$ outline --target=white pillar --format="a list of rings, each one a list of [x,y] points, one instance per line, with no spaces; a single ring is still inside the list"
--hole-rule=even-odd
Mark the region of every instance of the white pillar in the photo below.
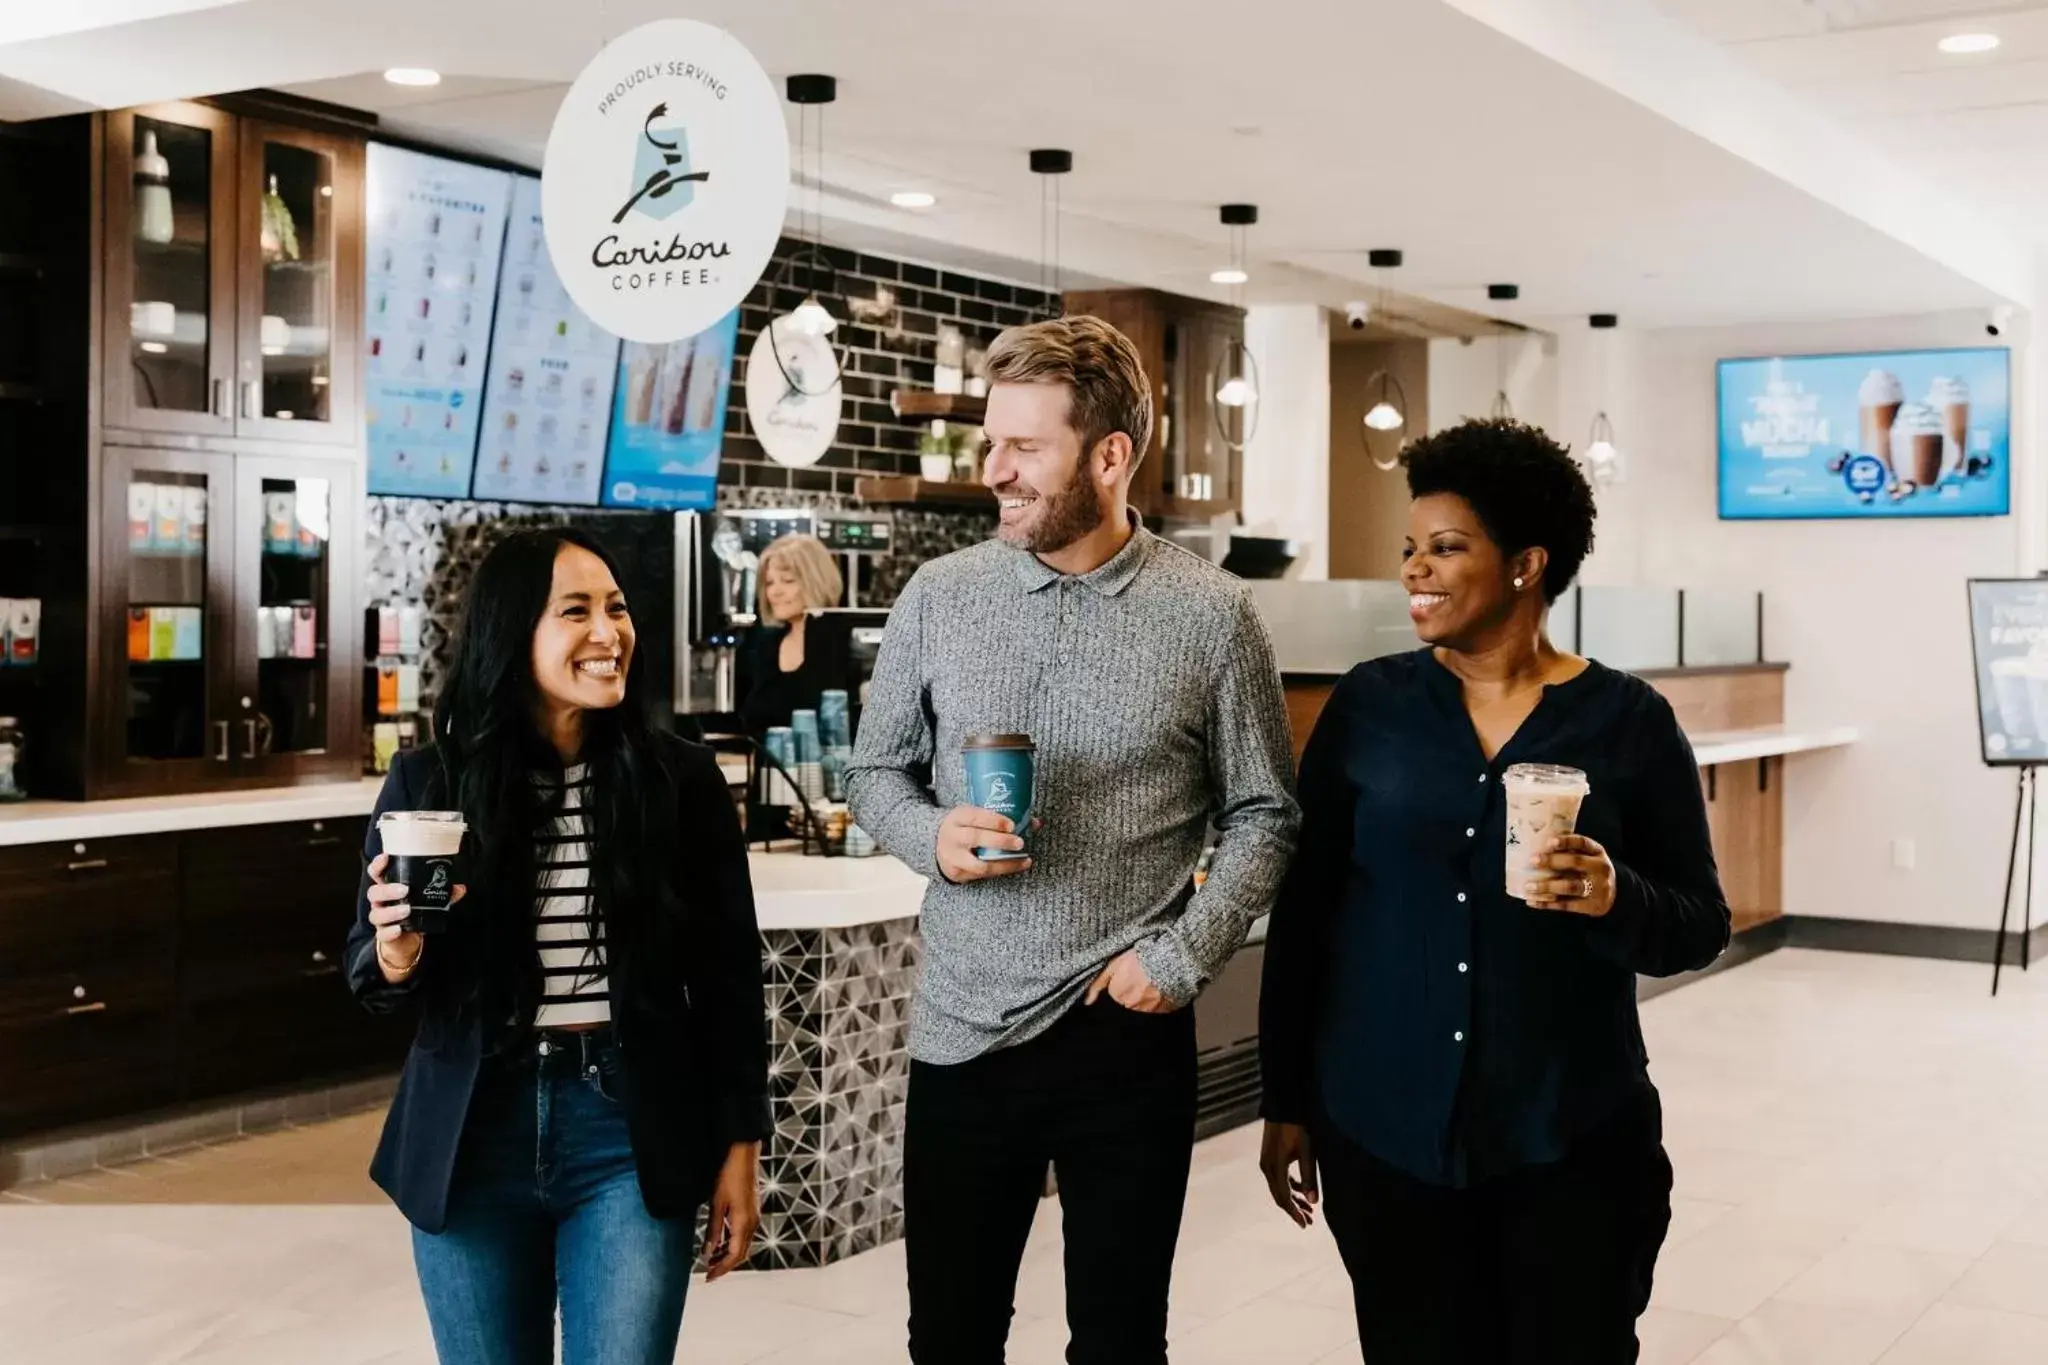
[[[1258,423],[1243,455],[1243,514],[1247,534],[1275,536],[1300,541],[1303,553],[1289,577],[1318,581],[1328,577],[1330,406],[1328,315],[1320,305],[1257,305],[1246,309],[1245,341],[1259,368],[1262,392]]]

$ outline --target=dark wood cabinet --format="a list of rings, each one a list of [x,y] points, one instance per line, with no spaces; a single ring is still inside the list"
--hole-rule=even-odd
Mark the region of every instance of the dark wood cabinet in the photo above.
[[[42,667],[46,687],[83,698],[60,736],[31,736],[42,753],[34,794],[92,799],[354,778],[361,769],[360,519],[364,485],[362,352],[365,144],[360,135],[275,121],[269,105],[171,103],[84,117],[91,163],[66,207],[93,225],[77,248],[80,314],[93,319],[80,401],[84,450],[39,480],[39,536],[81,561],[66,568],[85,589],[76,627],[51,607]]]
[[[407,1015],[372,1016],[355,1004],[342,978],[341,963],[366,822],[359,817],[0,849],[0,1136],[194,1099],[400,1064],[412,1029]]]
[[[376,1064],[399,1065],[411,1033],[409,1016],[372,1016],[355,1004],[341,976],[346,919],[336,908],[352,904],[366,822],[360,818],[212,830],[185,836],[180,918],[183,970],[180,995],[185,1028],[181,1070],[185,1094],[199,1096],[256,1088]],[[297,888],[320,887],[317,897],[305,897]]]
[[[239,117],[206,105],[180,102],[107,114],[104,167],[103,422],[112,431],[355,446],[361,441],[360,348],[361,344],[364,160],[362,140]]]
[[[1133,503],[1147,516],[1201,521],[1241,509],[1243,419],[1216,402],[1217,378],[1243,340],[1243,310],[1153,290],[1074,291],[1063,296],[1067,312],[1097,315],[1123,331],[1135,345],[1153,387],[1155,422],[1151,446],[1133,484]]]
[[[360,613],[355,609],[361,466],[345,454],[284,456],[107,445],[103,451],[93,767],[87,789],[95,797],[151,794],[353,777],[360,767]]]
[[[0,849],[0,1132],[23,1130],[163,1103],[175,1097],[176,845],[169,837],[151,837]]]

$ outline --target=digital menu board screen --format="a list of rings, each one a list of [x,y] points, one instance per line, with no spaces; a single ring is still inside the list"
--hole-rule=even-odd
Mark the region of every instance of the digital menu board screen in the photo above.
[[[542,227],[540,179],[515,175],[491,344],[473,496],[480,499],[583,505],[597,505],[619,366],[619,339],[589,320],[573,303],[550,262]]]
[[[1904,518],[2004,515],[2009,512],[2011,483],[2009,351],[2001,348],[1725,359],[1718,366],[1719,510],[1723,519]]]
[[[509,173],[372,142],[367,151],[367,274],[365,295],[367,490],[376,495],[464,497],[470,490],[485,372],[512,179]]]
[[[603,489],[603,505],[668,510],[707,510],[714,506],[739,316],[737,308],[711,327],[693,336],[665,344],[623,344]]]

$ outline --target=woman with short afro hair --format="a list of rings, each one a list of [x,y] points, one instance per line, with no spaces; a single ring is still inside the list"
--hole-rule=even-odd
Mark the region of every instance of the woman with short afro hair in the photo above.
[[[1637,1359],[1635,1331],[1670,1217],[1671,1174],[1635,1004],[1636,978],[1705,967],[1726,947],[1731,922],[1714,863],[1697,765],[1670,706],[1642,680],[1558,650],[1545,635],[1546,614],[1591,552],[1596,509],[1591,487],[1568,453],[1540,430],[1509,420],[1470,421],[1414,443],[1403,456],[1412,500],[1402,576],[1422,649],[1359,664],[1332,691],[1302,758],[1300,848],[1270,920],[1261,1010],[1266,1179],[1276,1204],[1305,1227],[1323,1199],[1351,1280],[1368,1365],[1600,1365]],[[1572,833],[1509,850],[1503,777],[1519,763],[1577,768],[1590,782]]]

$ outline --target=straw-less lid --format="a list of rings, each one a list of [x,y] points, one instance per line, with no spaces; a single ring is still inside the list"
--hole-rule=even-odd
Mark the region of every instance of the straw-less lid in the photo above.
[[[1543,764],[1519,764],[1509,767],[1504,775],[1504,781],[1562,788],[1583,787],[1588,785],[1588,777],[1582,770],[1563,766]]]
[[[449,811],[386,811],[379,819],[379,824],[388,823],[415,822],[464,825],[464,818],[461,812]]]
[[[1035,744],[1028,734],[1002,734],[990,733],[970,735],[961,743],[964,750],[1001,749],[1035,749]]]

